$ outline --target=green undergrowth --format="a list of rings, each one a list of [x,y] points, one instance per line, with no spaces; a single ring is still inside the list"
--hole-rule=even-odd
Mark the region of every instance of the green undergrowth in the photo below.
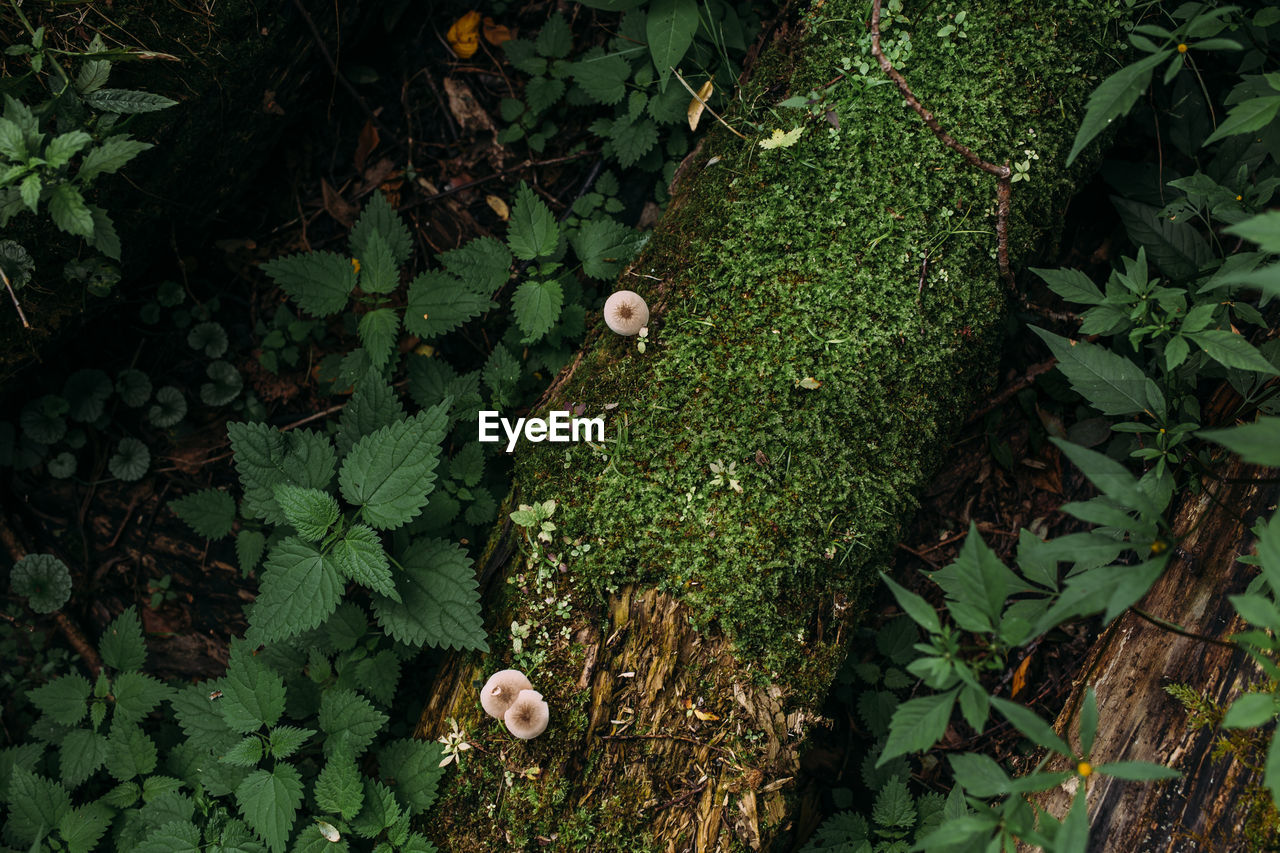
[[[920,488],[948,447],[947,435],[985,380],[1006,300],[995,262],[995,182],[941,146],[890,85],[870,85],[854,71],[823,93],[840,126],[776,105],[788,95],[819,89],[838,72],[870,56],[862,24],[866,3],[827,3],[807,21],[801,64],[775,53],[743,93],[740,119],[783,130],[804,128],[795,146],[769,150],[718,131],[690,167],[710,172],[688,181],[644,254],[620,280],[658,306],[643,355],[628,339],[613,338],[590,350],[559,398],[608,417],[605,445],[539,446],[516,463],[523,499],[560,501],[559,528],[593,543],[580,576],[601,592],[635,581],[680,594],[701,626],[721,628],[736,640],[743,665],[765,679],[783,678],[801,698],[821,695],[838,659],[815,632],[814,613],[866,590]],[[1024,11],[996,3],[969,4],[964,42],[934,36],[944,4],[932,4],[894,22],[885,39],[912,35],[898,62],[917,93],[956,137],[997,162],[1037,154],[1027,181],[1016,184],[1011,246],[1016,264],[1029,261],[1053,228],[1079,174],[1062,166],[1085,97],[1094,84],[1080,65],[1110,16],[1066,2]],[[921,289],[922,257],[930,260]]]

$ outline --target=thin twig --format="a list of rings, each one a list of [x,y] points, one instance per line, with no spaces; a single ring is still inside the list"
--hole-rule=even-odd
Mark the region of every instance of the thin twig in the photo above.
[[[1163,630],[1191,639],[1239,651],[1242,647],[1237,644],[1193,632],[1186,629],[1174,623],[1148,613],[1133,605],[1130,609],[1137,616]]]
[[[394,140],[395,136],[380,120],[361,95],[340,71],[329,50],[313,18],[300,0],[293,0],[294,5],[303,18],[312,35],[315,44],[335,78],[355,101],[368,118],[386,138]]]
[[[966,419],[966,423],[971,423],[981,418],[1003,405],[1023,390],[1031,386],[1038,377],[1051,370],[1057,363],[1057,358],[1051,358],[1027,368],[1023,374],[1003,388],[980,408],[972,411]]]
[[[1000,273],[1016,297],[1016,283],[1010,268],[1007,227],[1011,203],[1012,171],[1008,164],[997,165],[982,158],[969,148],[958,141],[944,130],[932,112],[925,108],[912,91],[902,74],[896,70],[881,48],[880,39],[880,24],[881,0],[873,0],[871,23],[871,49],[881,68],[894,82],[906,101],[941,142],[959,154],[971,165],[997,178],[997,257]]]
[[[0,266],[0,279],[2,279],[5,286],[8,291],[21,322],[25,329],[30,329],[31,327],[7,275]]]
[[[415,200],[396,209],[401,212],[418,207],[522,170],[566,163],[583,158],[596,152],[585,150],[568,155],[541,161],[526,160],[520,164],[493,173],[485,176]]]

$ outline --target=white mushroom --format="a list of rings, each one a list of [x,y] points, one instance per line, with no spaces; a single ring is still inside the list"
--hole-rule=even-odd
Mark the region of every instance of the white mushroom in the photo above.
[[[508,729],[516,737],[523,740],[529,740],[543,733],[549,722],[549,708],[540,693],[530,688],[520,692],[515,701],[507,710],[504,719]]]
[[[636,293],[629,290],[620,290],[609,296],[604,306],[603,313],[605,321],[609,328],[617,334],[625,336],[634,336],[648,324],[649,312],[646,302]]]
[[[507,669],[495,673],[488,679],[481,692],[481,704],[486,713],[497,719],[503,719],[505,713],[522,691],[532,689],[532,684],[523,673],[514,669]]]

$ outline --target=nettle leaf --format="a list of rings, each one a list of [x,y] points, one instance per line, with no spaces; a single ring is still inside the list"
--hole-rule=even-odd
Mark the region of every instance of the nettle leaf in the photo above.
[[[63,783],[73,789],[85,781],[105,763],[107,751],[107,738],[102,734],[85,729],[74,729],[63,737],[59,751],[59,771]]]
[[[1095,408],[1107,415],[1122,415],[1148,412],[1157,418],[1164,418],[1166,411],[1166,402],[1158,387],[1139,366],[1101,346],[1085,341],[1072,341],[1036,327],[1032,327],[1058,359],[1058,367],[1067,378],[1073,389],[1082,396]]]
[[[312,541],[322,540],[338,519],[340,510],[336,499],[327,492],[312,488],[304,488],[287,484],[280,484],[274,487],[275,498],[289,524],[293,526],[303,540]]]
[[[340,752],[326,762],[315,783],[315,794],[317,806],[323,811],[339,815],[345,820],[351,820],[360,812],[364,799],[362,779],[353,757],[348,754]]]
[[[228,749],[240,740],[240,733],[233,731],[227,723],[221,710],[222,698],[209,698],[217,695],[216,690],[222,690],[220,680],[216,682],[204,682],[184,687],[177,691],[171,701],[171,706],[182,730],[190,741],[197,743],[206,750],[215,753]]]
[[[609,124],[606,136],[620,165],[630,167],[637,162],[656,145],[659,137],[657,125],[652,121],[646,118],[634,121],[626,116],[621,116]]]
[[[1073,162],[1081,150],[1117,118],[1127,114],[1149,85],[1154,69],[1170,56],[1171,51],[1166,49],[1146,57],[1117,71],[1101,83],[1090,96],[1084,117],[1067,158],[1068,166]]]
[[[121,673],[113,682],[112,691],[115,698],[115,708],[113,716],[113,725],[138,723],[164,701],[173,697],[174,691],[169,687],[153,677],[136,671]]]
[[[954,688],[945,692],[909,700],[900,704],[894,713],[890,726],[890,732],[883,751],[875,766],[881,766],[900,755],[929,749],[941,739],[947,727],[959,688]]]
[[[362,259],[371,253],[369,246],[373,235],[378,234],[389,250],[395,266],[403,266],[412,255],[412,240],[408,229],[400,215],[391,205],[383,192],[377,190],[372,195],[356,221],[350,233],[350,248],[353,255]]]
[[[350,400],[343,409],[339,420],[340,427],[336,437],[339,454],[345,457],[355,443],[365,436],[404,418],[405,412],[394,389],[381,375],[379,371],[371,369],[357,384]]]
[[[76,130],[59,134],[51,139],[43,154],[44,159],[49,167],[61,167],[92,141],[92,137],[83,131]]]
[[[436,477],[434,471],[439,462],[440,444],[447,427],[446,403],[420,413],[414,417],[380,429],[360,439],[343,462],[339,475],[339,483],[344,500],[361,508],[361,516],[376,529],[395,529],[416,517],[426,503]]]
[[[252,647],[245,640],[233,640],[227,674],[219,683],[223,694],[214,704],[228,726],[241,734],[250,734],[264,727],[274,726],[283,714],[285,705],[285,687],[283,679],[254,654]]]
[[[254,733],[245,737],[219,757],[219,761],[236,767],[255,768],[263,758],[264,752],[264,742],[261,737]]]
[[[201,853],[201,831],[189,820],[172,820],[150,831],[135,849],[135,853]]]
[[[263,568],[259,592],[250,612],[250,627],[247,636],[260,645],[294,636],[320,625],[335,609],[342,595],[343,585],[336,562],[318,550],[315,545],[296,537],[288,537],[272,549]]]
[[[494,348],[487,361],[482,373],[485,384],[491,391],[496,402],[501,405],[505,405],[513,401],[516,385],[522,373],[522,365],[503,344],[499,343]],[[479,444],[471,445],[479,448]]]
[[[653,61],[659,75],[660,89],[665,90],[673,68],[679,65],[691,45],[699,24],[699,12],[696,0],[655,0],[649,7],[645,25],[646,38]]]
[[[422,539],[413,543],[398,561],[405,571],[395,578],[402,602],[397,602],[380,595],[374,595],[373,608],[378,622],[388,635],[411,646],[430,645],[445,648],[488,650],[481,618],[478,586],[470,559],[464,550],[452,542],[438,539]]]
[[[392,292],[399,284],[399,270],[391,249],[386,239],[378,231],[372,231],[368,236],[362,254],[356,256],[360,263],[359,284],[361,291],[370,294],[382,294]]]
[[[362,345],[368,354],[371,362],[375,367],[380,368],[390,360],[396,346],[400,321],[398,313],[394,309],[385,307],[369,311],[360,318],[357,331]]]
[[[515,195],[515,203],[511,210],[507,242],[513,254],[524,261],[552,255],[556,250],[559,238],[559,228],[553,215],[545,203],[539,199],[528,185],[522,182]]]
[[[330,689],[323,694],[318,717],[319,725],[327,736],[323,747],[326,758],[337,755],[357,757],[367,749],[389,718],[356,692],[348,689]]]
[[[551,58],[562,58],[567,56],[572,47],[572,34],[568,23],[560,14],[553,14],[546,22],[540,30],[534,41],[535,50],[541,56]]]
[[[99,651],[105,665],[121,672],[128,672],[140,669],[146,661],[146,647],[143,637],[141,624],[135,607],[130,606],[108,625],[99,642]]]
[[[357,834],[367,838],[373,838],[381,834],[383,830],[394,825],[401,817],[401,808],[390,790],[379,781],[367,778],[363,780],[365,792],[365,805],[361,812],[352,823],[352,830]]]
[[[382,706],[391,706],[400,677],[401,663],[397,653],[390,649],[384,649],[378,653],[360,660],[356,667],[355,676],[356,685]]]
[[[10,585],[14,594],[27,598],[29,607],[36,613],[49,613],[58,610],[69,600],[72,586],[69,568],[60,560],[52,555],[31,554],[18,561],[10,572]]]
[[[241,814],[249,825],[263,840],[273,853],[285,850],[294,825],[297,811],[303,800],[303,786],[300,774],[291,765],[280,763],[270,770],[262,769],[250,774],[236,789],[235,795]]]
[[[387,555],[376,531],[366,525],[358,524],[349,529],[344,536],[333,545],[331,554],[333,559],[344,576],[364,586],[396,601],[401,600],[393,582]]]
[[[1267,375],[1280,375],[1279,371],[1246,339],[1242,335],[1221,329],[1207,329],[1202,331],[1186,333],[1186,337],[1191,339],[1213,359],[1226,367],[1257,372]]]
[[[483,296],[489,296],[497,291],[508,279],[512,262],[512,254],[504,244],[495,238],[485,236],[472,239],[461,247],[441,253],[437,257],[447,271],[458,278],[470,291]]]
[[[327,436],[307,430],[294,430],[285,434],[266,424],[230,423],[227,429],[244,492],[243,511],[246,517],[262,519],[273,524],[288,523],[275,498],[274,487],[283,484],[326,490],[334,475],[335,453]]]
[[[556,103],[564,93],[566,86],[563,80],[544,77],[534,77],[526,83],[525,94],[525,99],[529,109],[534,116],[544,112]]]
[[[378,765],[380,774],[387,782],[400,805],[411,815],[417,815],[429,809],[436,799],[438,783],[446,770],[439,766],[445,752],[438,742],[413,739],[399,739],[386,744],[378,751]]]
[[[461,285],[458,280],[447,274],[435,270],[419,274],[410,284],[403,322],[406,329],[422,338],[429,339],[451,332],[466,322],[495,306],[487,295],[477,293]]]
[[[524,342],[529,343],[537,341],[549,331],[559,317],[563,301],[563,289],[559,282],[554,280],[527,280],[517,288],[512,301],[516,324],[525,335]]]
[[[27,699],[52,720],[64,726],[74,726],[84,717],[87,710],[87,702],[92,691],[92,686],[87,679],[77,674],[70,674],[53,680],[43,686],[27,691]]]
[[[21,766],[14,766],[9,780],[7,798],[9,813],[5,827],[7,836],[24,847],[33,846],[53,828],[71,811],[70,795],[61,785],[29,771]]]
[[[635,230],[612,219],[595,219],[583,223],[570,239],[575,252],[582,264],[584,273],[593,278],[604,280],[610,280],[616,277],[637,249],[640,237]]]
[[[244,529],[237,534],[235,543],[237,558],[242,574],[246,576],[256,568],[265,550],[266,539],[265,535],[258,531]]]
[[[318,318],[323,318],[339,312],[346,307],[350,295],[356,284],[355,269],[350,259],[328,250],[295,254],[270,261],[261,266],[268,276],[296,302],[302,310]]]
[[[630,63],[623,57],[617,54],[605,54],[603,48],[595,47],[590,50],[579,60],[573,64],[572,72],[574,80],[592,100],[605,105],[614,105],[621,101],[626,92],[626,82],[632,73]]]
[[[170,508],[199,535],[209,539],[219,539],[229,535],[234,524],[236,511],[235,502],[231,495],[224,491],[210,488],[191,494],[170,502]]]
[[[107,752],[105,758],[105,766],[108,773],[118,781],[126,781],[149,774],[157,767],[158,753],[155,743],[138,726],[130,724],[113,724],[112,729],[107,741]]]
[[[916,819],[915,802],[905,782],[900,777],[893,777],[878,793],[873,806],[872,816],[876,825],[884,827],[911,828],[915,823]]]
[[[111,174],[116,172],[140,153],[153,147],[153,145],[135,140],[123,133],[106,139],[102,144],[91,149],[85,154],[77,173],[77,182],[87,184],[102,174]]]
[[[318,732],[314,730],[285,725],[272,728],[268,736],[269,749],[273,758],[278,759],[286,758],[292,755],[309,739]]]

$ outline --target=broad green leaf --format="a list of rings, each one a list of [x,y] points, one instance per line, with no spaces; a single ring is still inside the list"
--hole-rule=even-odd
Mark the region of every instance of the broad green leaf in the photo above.
[[[273,727],[269,733],[268,737],[269,751],[274,759],[283,759],[292,755],[317,732],[312,729],[285,725]]]
[[[316,779],[315,788],[316,803],[320,810],[341,816],[345,820],[350,820],[356,816],[362,808],[364,799],[362,778],[352,756],[346,753],[340,752],[327,761]]]
[[[10,777],[7,798],[9,808],[5,834],[24,847],[34,845],[37,840],[50,832],[72,810],[69,794],[61,785],[35,774],[20,766],[15,766]]]
[[[303,800],[303,786],[299,772],[289,764],[277,763],[272,770],[260,769],[250,774],[237,788],[235,793],[240,812],[247,823],[266,843],[272,853],[280,853],[285,850],[293,828],[297,811]]]
[[[1248,99],[1235,105],[1230,110],[1226,118],[1201,145],[1206,146],[1229,136],[1254,132],[1270,124],[1280,110],[1280,95]]]
[[[449,273],[461,280],[467,289],[481,296],[489,297],[504,285],[509,278],[512,256],[505,244],[491,237],[479,237],[469,241],[459,248],[440,253],[437,257]]]
[[[699,12],[696,0],[655,0],[649,6],[646,22],[646,39],[652,59],[659,76],[660,89],[665,90],[673,68],[677,67],[690,47],[699,24]]]
[[[377,430],[404,418],[404,410],[394,389],[381,375],[379,371],[371,369],[356,385],[351,398],[341,413],[339,430],[336,438],[339,454],[345,456],[359,439]]]
[[[1210,329],[1185,335],[1199,346],[1213,359],[1226,367],[1252,371],[1273,376],[1280,373],[1248,340],[1241,335],[1222,329]]]
[[[389,707],[394,699],[401,672],[401,662],[395,651],[384,649],[360,660],[355,669],[355,685],[381,705]]]
[[[1058,367],[1070,382],[1073,389],[1082,396],[1095,408],[1107,415],[1122,415],[1148,412],[1157,418],[1162,418],[1166,410],[1166,402],[1160,390],[1139,366],[1101,346],[1087,341],[1073,341],[1033,326],[1034,331],[1042,338],[1058,361]]]
[[[236,511],[235,502],[231,495],[224,491],[210,488],[199,491],[170,502],[170,508],[200,536],[210,539],[219,539],[229,535],[234,524]]]
[[[263,727],[275,726],[284,712],[285,700],[285,688],[283,680],[260,659],[245,640],[233,640],[227,674],[219,683],[223,694],[214,704],[231,730],[245,734],[256,732]]]
[[[266,538],[261,532],[247,529],[243,529],[237,535],[235,544],[237,557],[242,576],[248,576],[257,566],[265,550]]]
[[[135,140],[126,135],[116,135],[105,140],[102,144],[91,149],[84,155],[77,173],[77,182],[87,184],[102,174],[111,174],[116,172],[140,153],[154,147],[150,144]]]
[[[605,54],[601,48],[596,47],[584,54],[581,59],[574,63],[572,73],[575,81],[592,100],[605,105],[615,105],[626,95],[626,83],[631,74],[631,64],[620,54]]]
[[[1117,118],[1127,114],[1149,85],[1152,73],[1173,51],[1166,49],[1122,68],[1103,81],[1091,94],[1087,104],[1085,116],[1077,133],[1066,162],[1069,166],[1088,143],[1096,137]]]
[[[127,368],[120,371],[116,378],[115,389],[123,403],[131,408],[137,408],[145,404],[150,398],[152,391],[152,384],[149,377],[143,371],[131,368]]]
[[[558,281],[529,279],[519,285],[512,300],[516,324],[524,334],[524,342],[529,343],[538,341],[549,331],[559,317],[563,301],[563,289]]]
[[[407,330],[426,339],[431,339],[452,331],[471,319],[495,306],[488,295],[478,293],[465,287],[454,277],[443,272],[429,271],[418,275],[410,284],[403,322]]]
[[[1274,719],[1280,711],[1280,705],[1275,694],[1269,693],[1247,693],[1237,698],[1231,705],[1224,717],[1221,724],[1223,728],[1256,728]]]
[[[1200,269],[1212,262],[1214,254],[1210,246],[1190,222],[1181,218],[1174,219],[1162,214],[1159,208],[1136,201],[1113,196],[1112,201],[1129,235],[1166,274],[1176,280],[1189,280],[1196,277]]]
[[[381,368],[391,359],[397,343],[400,319],[396,310],[385,307],[366,312],[360,319],[357,330],[362,345],[368,354],[374,367]]]
[[[59,770],[63,784],[73,789],[88,779],[105,762],[107,753],[107,738],[102,734],[85,729],[73,729],[64,736],[59,748]]]
[[[1165,507],[1158,506],[1141,486],[1136,478],[1118,462],[1096,451],[1052,437],[1050,441],[1073,462],[1100,491],[1117,502],[1123,507],[1136,510],[1148,518],[1157,518]]]
[[[1079,732],[1082,754],[1087,757],[1091,754],[1097,731],[1099,720],[1099,714],[1095,689],[1090,685],[1086,691],[1079,713]]]
[[[883,751],[876,764],[879,768],[897,756],[929,749],[940,740],[947,727],[959,688],[954,688],[945,692],[911,699],[899,705],[891,721],[890,732]]]
[[[567,56],[572,47],[572,34],[567,21],[560,14],[553,14],[546,21],[540,30],[534,42],[535,49],[539,55],[550,58],[563,58]]]
[[[262,265],[263,271],[305,311],[315,317],[322,318],[335,314],[345,308],[356,281],[355,269],[350,259],[330,251],[315,251],[295,254],[272,260]]]
[[[115,708],[112,720],[114,725],[125,723],[138,723],[166,700],[172,698],[174,691],[156,678],[136,671],[122,673],[115,678],[112,685],[112,690],[115,700]]]
[[[288,537],[272,549],[263,567],[259,592],[250,612],[248,636],[259,645],[291,637],[318,626],[334,611],[342,595],[343,587],[341,576],[335,560],[319,551],[315,545],[296,537]]]
[[[1055,853],[1086,853],[1089,841],[1089,828],[1087,808],[1086,785],[1078,785],[1070,809],[1055,838],[1054,849]]]
[[[388,558],[377,533],[367,525],[360,524],[352,526],[333,546],[331,554],[338,568],[344,576],[380,594],[396,601],[401,600],[392,579]]]
[[[279,484],[274,487],[274,495],[287,521],[298,533],[303,540],[316,541],[323,539],[333,525],[337,522],[340,510],[336,499],[327,492],[312,488],[304,488],[287,484]]]
[[[55,186],[50,194],[48,202],[49,212],[54,223],[60,230],[73,235],[87,238],[92,236],[94,225],[93,218],[80,192],[70,183],[63,183]]]
[[[109,259],[119,261],[121,256],[121,248],[120,239],[113,222],[108,213],[103,208],[89,203],[88,207],[93,221],[93,233],[90,239],[90,244]]]
[[[1268,210],[1268,211],[1225,228],[1227,232],[1258,244],[1261,249],[1270,253],[1280,253],[1280,210]]]
[[[116,452],[108,459],[108,469],[112,475],[123,481],[131,482],[141,479],[149,469],[150,463],[150,451],[142,441],[132,437],[125,437],[119,441]]]
[[[59,134],[51,139],[43,155],[49,167],[56,168],[64,165],[92,141],[92,137],[80,129]]]
[[[538,198],[527,184],[522,183],[516,192],[514,205],[511,210],[509,223],[508,244],[513,254],[524,261],[552,255],[556,250],[559,237],[559,228],[550,210],[542,200]]]
[[[200,830],[189,820],[173,820],[151,830],[135,849],[135,853],[201,853],[202,849]]]
[[[66,847],[67,853],[88,853],[95,848],[111,823],[113,813],[106,805],[99,802],[92,802],[71,810],[64,814],[58,824],[58,831]]]
[[[1230,600],[1241,617],[1254,626],[1275,632],[1280,630],[1280,610],[1272,600],[1265,596],[1258,594],[1243,594],[1230,596]]]
[[[435,469],[439,462],[440,446],[447,424],[444,406],[438,406],[410,418],[380,429],[360,439],[343,462],[339,475],[339,483],[344,500],[361,508],[361,516],[376,529],[394,529],[416,517],[425,505],[436,478]]]
[[[998,697],[992,697],[991,702],[993,707],[1007,719],[1017,729],[1025,736],[1037,745],[1069,757],[1074,757],[1075,753],[1065,741],[1055,733],[1051,726],[1028,708],[1018,703]]]
[[[41,177],[38,173],[32,173],[23,179],[19,187],[19,193],[23,202],[32,213],[37,212],[40,195],[43,188],[43,183]]]
[[[571,243],[583,267],[583,272],[594,279],[610,280],[616,277],[635,252],[641,241],[640,235],[633,229],[609,218],[585,221],[571,236]]]
[[[388,720],[387,716],[373,706],[369,701],[352,690],[332,688],[326,691],[322,698],[318,718],[320,727],[326,734],[323,750],[326,757],[341,755],[357,757],[365,751]]]
[[[514,400],[518,381],[522,373],[522,364],[503,344],[498,343],[494,347],[482,371],[483,381],[492,393],[495,404],[502,406],[508,405]]]
[[[150,774],[156,769],[158,758],[158,752],[155,743],[135,724],[113,724],[111,733],[108,737],[105,764],[107,772],[118,781],[127,781]]]
[[[357,256],[360,266],[358,282],[360,289],[367,294],[382,294],[392,292],[399,284],[399,271],[390,246],[380,232],[372,231],[368,236],[362,254]]]
[[[72,587],[72,582],[69,570],[63,562],[56,557],[45,554],[29,554],[16,563],[10,573],[10,587],[15,594],[27,598],[29,607],[36,613],[49,613],[60,609],[69,599]]]
[[[957,784],[962,785],[967,793],[983,798],[990,798],[1008,793],[1010,789],[1010,778],[1003,768],[993,759],[981,753],[966,752],[952,754],[948,756]]]
[[[238,767],[256,768],[264,756],[264,741],[256,734],[252,734],[245,737],[218,757],[219,761]]]
[[[915,802],[905,782],[900,777],[894,777],[880,789],[873,804],[872,817],[875,824],[881,827],[904,829],[912,827],[916,820]]]
[[[91,108],[104,112],[118,114],[137,114],[158,111],[175,105],[179,102],[157,94],[131,90],[102,88],[86,94],[83,99]]]
[[[1280,417],[1262,417],[1253,423],[1222,429],[1197,431],[1198,436],[1222,445],[1241,456],[1246,462],[1273,467],[1280,467]]]
[[[399,804],[411,815],[417,815],[429,809],[436,799],[438,782],[446,771],[439,766],[444,754],[443,748],[439,743],[410,738],[392,741],[382,746],[378,753],[378,765],[381,777],[386,779]]]
[[[274,496],[274,486],[283,483],[308,488],[327,490],[334,475],[335,455],[329,439],[324,435],[307,430],[294,430],[284,434],[266,424],[230,423],[227,427],[236,467],[244,490],[243,512],[246,517],[262,519],[273,524],[288,523]]]
[[[890,588],[900,607],[909,616],[918,624],[931,634],[941,633],[941,624],[936,611],[923,597],[902,587],[882,572],[880,577]]]
[[[142,633],[141,624],[135,608],[131,606],[110,623],[100,639],[99,650],[104,663],[117,671],[124,672],[140,669],[146,660],[146,648]]]
[[[1079,270],[1063,268],[1059,269],[1041,269],[1033,268],[1032,272],[1044,280],[1051,290],[1069,302],[1086,305],[1099,305],[1106,299],[1104,295],[1089,277]]]
[[[621,116],[610,123],[607,136],[620,165],[629,167],[635,164],[657,144],[659,134],[655,123],[645,117],[634,121],[625,116]]]
[[[377,233],[390,251],[393,265],[397,267],[404,265],[412,256],[412,239],[404,220],[391,205],[383,192],[375,191],[369,199],[350,232],[350,248],[353,256],[363,259],[366,255],[371,254],[370,245],[373,234]]]
[[[455,543],[437,539],[423,539],[414,542],[398,560],[404,571],[396,576],[395,582],[402,601],[397,602],[380,595],[373,595],[373,607],[378,622],[390,636],[411,646],[429,645],[444,648],[488,650],[481,618],[478,588],[470,557]]]

